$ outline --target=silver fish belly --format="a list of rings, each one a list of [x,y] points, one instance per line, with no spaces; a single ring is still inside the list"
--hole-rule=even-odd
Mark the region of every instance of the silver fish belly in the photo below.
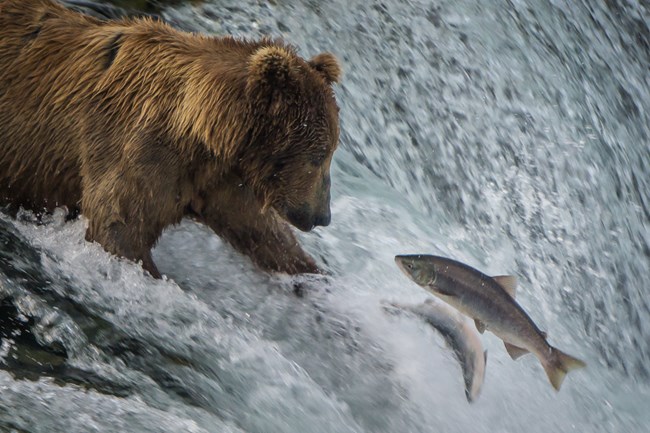
[[[452,350],[461,367],[465,386],[465,394],[468,401],[473,402],[478,398],[484,381],[487,358],[487,352],[483,348],[479,335],[467,318],[462,315],[452,308],[440,302],[427,301],[423,303],[410,305],[391,302],[390,307],[405,311],[416,315],[424,320],[441,334],[446,343]]]

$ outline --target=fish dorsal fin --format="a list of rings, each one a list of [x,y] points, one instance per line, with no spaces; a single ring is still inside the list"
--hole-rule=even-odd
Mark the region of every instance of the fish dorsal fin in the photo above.
[[[530,352],[526,349],[504,342],[505,347],[508,353],[513,360],[515,360],[524,355]]]
[[[492,277],[514,300],[516,295],[517,280],[515,276],[509,275],[501,275]]]
[[[477,329],[479,333],[483,334],[484,333],[486,329],[486,325],[482,322],[477,319],[475,319],[475,324]]]

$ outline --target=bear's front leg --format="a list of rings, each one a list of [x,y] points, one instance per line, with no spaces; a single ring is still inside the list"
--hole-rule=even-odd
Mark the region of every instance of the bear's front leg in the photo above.
[[[160,279],[162,276],[156,266],[151,255],[151,250],[152,246],[140,245],[140,242],[135,240],[150,237],[140,231],[134,229],[121,222],[112,222],[106,227],[96,221],[98,220],[94,218],[89,220],[89,226],[86,233],[86,240],[91,242],[94,241],[100,243],[104,249],[108,252],[131,260],[137,262],[141,261],[143,268],[151,274],[154,278]]]
[[[82,213],[89,221],[86,240],[99,242],[108,252],[136,261],[141,261],[143,268],[156,278],[162,277],[151,256],[151,252],[162,232],[168,226],[180,222],[186,206],[180,199],[181,179],[178,153],[172,146],[168,146],[154,134],[148,135],[144,132],[127,142],[122,142],[123,132],[97,134],[99,138],[82,149]]]
[[[250,257],[253,262],[264,270],[274,272],[281,272],[289,274],[312,273],[322,273],[312,257],[303,250],[288,224],[280,218],[272,208],[263,212],[260,204],[246,187],[231,186],[233,184],[224,184],[213,188],[200,205],[201,209],[194,209],[201,219],[213,229],[215,233],[230,243],[234,248]]]
[[[140,177],[135,177],[124,172],[114,174],[104,172],[99,176],[89,176],[84,179],[82,205],[83,214],[88,220],[88,227],[85,240],[99,242],[105,250],[111,253],[137,262],[141,260],[143,268],[156,278],[162,278],[151,256],[151,250],[167,224],[163,217],[164,211],[171,212],[159,203],[165,203],[166,193]]]

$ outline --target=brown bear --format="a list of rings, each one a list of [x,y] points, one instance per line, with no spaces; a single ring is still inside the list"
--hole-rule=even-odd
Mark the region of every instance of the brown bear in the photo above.
[[[251,41],[181,32],[158,20],[143,18],[104,21],[66,9],[53,0],[0,0],[0,200],[10,209],[24,208],[39,212],[63,206],[88,218],[87,240],[99,242],[107,251],[142,263],[153,276],[160,276],[150,254],[163,229],[189,215],[203,222],[264,270],[290,273],[319,272],[316,262],[300,247],[287,221],[302,231],[330,224],[330,165],[339,137],[338,109],[331,84],[339,81],[340,67],[334,55],[325,52],[305,61],[295,49],[278,40]]]

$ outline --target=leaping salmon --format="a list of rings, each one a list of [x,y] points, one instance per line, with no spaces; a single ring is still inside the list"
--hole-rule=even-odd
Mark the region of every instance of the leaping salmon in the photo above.
[[[465,394],[468,402],[472,403],[478,398],[484,381],[487,358],[487,351],[484,351],[479,335],[466,317],[451,307],[440,301],[429,299],[423,303],[411,305],[395,303],[388,304],[387,306],[412,313],[420,317],[439,332],[452,350],[461,367],[465,384]]]
[[[512,276],[502,276],[490,277],[467,265],[451,259],[430,255],[397,255],[395,260],[400,269],[415,282],[446,302],[464,314],[474,319],[478,330],[482,333],[487,329],[502,339],[509,354],[514,360],[530,351],[539,359],[553,387],[558,391],[567,373],[572,370],[585,367],[585,363],[549,345],[544,334],[515,300],[516,279]]]

